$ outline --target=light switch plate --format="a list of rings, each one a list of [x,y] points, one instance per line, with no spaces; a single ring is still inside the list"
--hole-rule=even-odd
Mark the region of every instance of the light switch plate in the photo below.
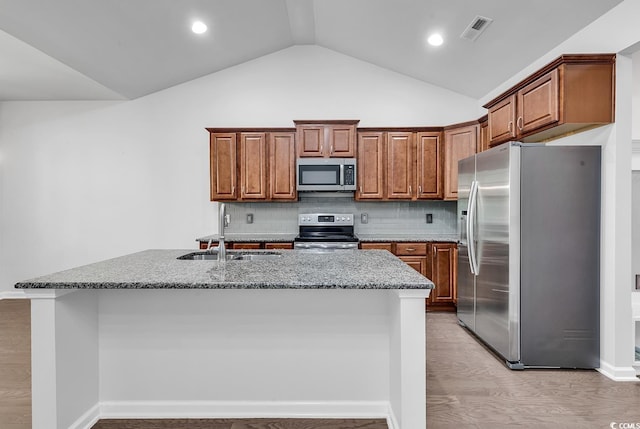
[[[426,213],[426,223],[429,224],[433,223],[433,214],[431,213]]]
[[[254,213],[248,213],[246,216],[246,221],[248,224],[252,224],[254,219],[253,214]]]
[[[368,214],[366,213],[361,213],[361,223],[363,224],[367,224],[368,222]]]

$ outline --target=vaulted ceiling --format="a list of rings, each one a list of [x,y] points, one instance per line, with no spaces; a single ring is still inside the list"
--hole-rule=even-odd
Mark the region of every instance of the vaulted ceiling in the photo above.
[[[164,89],[294,45],[314,44],[474,98],[478,99],[623,0],[616,0],[313,0],[0,0],[0,100],[132,99]],[[459,37],[477,15],[494,19],[474,42]],[[435,47],[426,44],[427,35],[440,31],[445,38],[443,46]],[[195,19],[205,22],[210,29],[201,36],[191,33],[191,24]]]

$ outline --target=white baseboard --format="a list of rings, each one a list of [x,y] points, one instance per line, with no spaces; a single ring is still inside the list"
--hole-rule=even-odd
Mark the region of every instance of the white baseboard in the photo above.
[[[327,401],[311,402],[293,401],[289,402],[279,401],[130,401],[106,401],[100,403],[100,410],[99,417],[104,419],[111,418],[142,418],[146,419],[161,418],[382,418],[386,419],[390,429],[399,429],[388,401]],[[80,425],[72,429],[82,429]],[[92,426],[84,426],[88,429]]]
[[[24,293],[26,292],[19,290],[21,291],[0,291],[0,300],[5,299],[26,299],[29,297]]]
[[[626,367],[615,367],[605,362],[601,361],[600,368],[597,368],[598,371],[607,377],[615,381],[631,381],[636,382],[640,381],[636,373],[636,371],[632,366]]]
[[[90,429],[100,418],[100,405],[97,403],[86,412],[71,425],[70,424],[69,429]]]

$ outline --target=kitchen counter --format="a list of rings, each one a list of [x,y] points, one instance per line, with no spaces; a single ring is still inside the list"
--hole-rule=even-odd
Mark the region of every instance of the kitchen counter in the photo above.
[[[459,238],[457,234],[432,234],[419,232],[417,233],[356,233],[356,236],[363,242],[457,242]],[[233,233],[231,234],[225,234],[225,241],[230,242],[293,242],[297,234],[291,234],[281,233],[271,234]],[[210,240],[214,242],[218,241],[218,235],[214,234],[195,239],[196,241],[206,243]]]
[[[361,242],[457,242],[459,238],[457,234],[435,234],[417,233],[413,234],[403,233],[383,233],[381,234],[357,234],[357,235]]]
[[[16,288],[33,289],[192,289],[229,289],[284,288],[303,289],[334,288],[379,289],[430,289],[434,287],[433,283],[389,253],[381,250],[346,250],[337,252],[315,253],[303,251],[284,250],[272,251],[281,257],[261,261],[231,260],[221,264],[214,260],[178,260],[177,257],[193,252],[189,250],[147,250],[140,252],[104,261],[21,282],[15,285]],[[252,254],[257,252],[245,251],[229,251],[228,253]]]
[[[354,250],[325,253],[283,250],[276,260],[228,261],[221,265],[215,260],[179,260],[175,259],[194,250],[148,250],[17,283],[31,300],[31,331],[32,429],[91,428],[98,419],[123,418],[224,418],[291,417],[330,418],[353,416],[365,418],[386,418],[390,429],[413,429],[426,427],[425,300],[434,284],[385,250]]]
[[[278,233],[225,233],[225,241],[232,242],[293,242],[295,238],[298,234]],[[201,237],[196,239],[196,241],[201,242],[208,243],[210,240],[214,242],[218,242],[218,235],[216,234]]]

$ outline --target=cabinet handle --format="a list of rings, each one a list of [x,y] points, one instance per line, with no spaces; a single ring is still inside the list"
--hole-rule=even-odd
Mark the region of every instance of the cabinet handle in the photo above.
[[[291,194],[295,193],[293,191],[293,186],[290,186],[290,194]]]
[[[359,187],[359,192],[362,193],[362,186]]]
[[[419,194],[422,194],[422,189],[420,184],[418,188]]]
[[[509,133],[512,133],[513,131],[512,129],[513,125],[513,121],[509,121],[508,124],[508,129]]]
[[[232,185],[232,189],[231,193],[234,194],[235,194],[235,187],[236,186]]]
[[[522,131],[523,129],[523,117],[521,116],[517,118],[517,123],[516,123],[519,130]]]
[[[412,187],[410,184],[409,189],[409,194],[412,194]]]
[[[323,153],[323,144],[321,144],[320,149],[320,153]]]
[[[411,252],[413,252],[417,249],[413,248],[407,248],[406,251]]]
[[[334,154],[333,153],[333,145],[331,145],[330,148],[330,155]]]

